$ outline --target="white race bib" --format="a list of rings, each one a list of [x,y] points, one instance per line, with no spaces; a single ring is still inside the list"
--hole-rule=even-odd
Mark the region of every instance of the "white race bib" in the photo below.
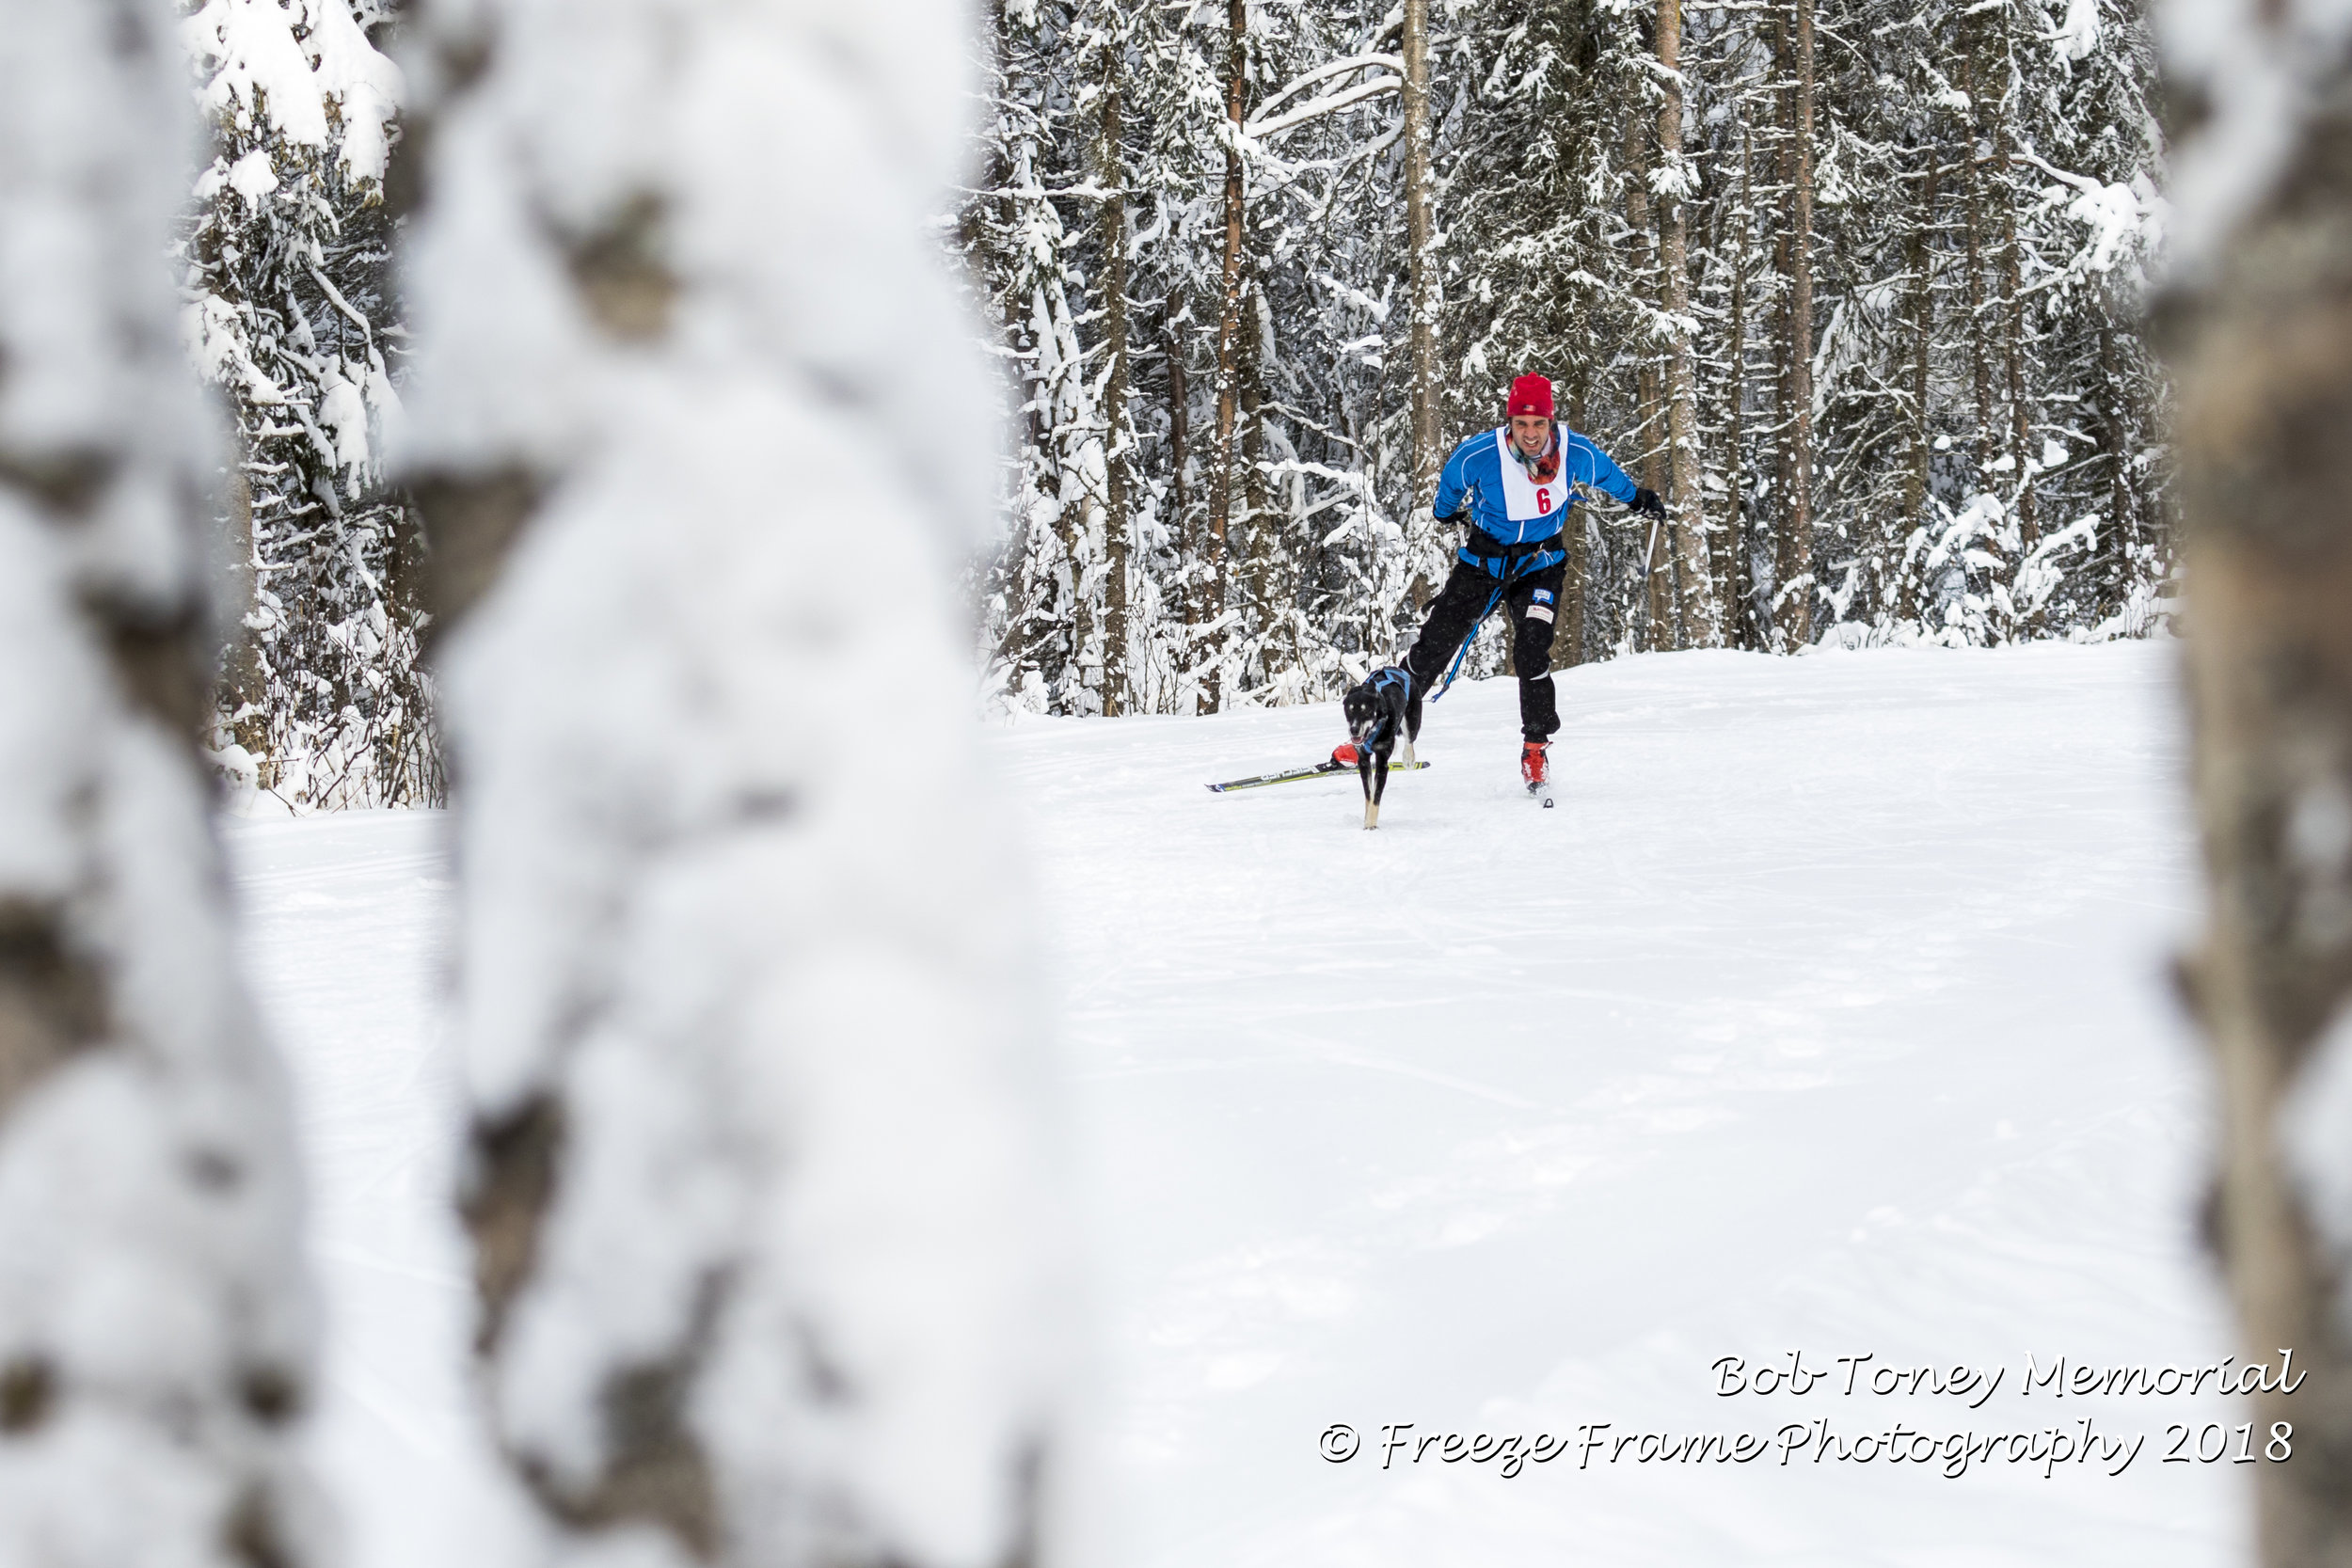
[[[1527,522],[1553,516],[1569,506],[1571,486],[1564,469],[1550,481],[1540,484],[1532,480],[1512,447],[1508,427],[1497,430],[1495,436],[1501,467],[1505,515],[1512,522]]]

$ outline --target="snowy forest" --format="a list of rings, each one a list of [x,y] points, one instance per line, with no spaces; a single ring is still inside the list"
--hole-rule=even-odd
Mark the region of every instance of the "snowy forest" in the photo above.
[[[1527,370],[1558,383],[1564,417],[1668,500],[1671,523],[1640,528],[1608,503],[1575,523],[1557,665],[1643,650],[2139,635],[2161,614],[2170,561],[2163,381],[2137,330],[2166,216],[2153,38],[2139,7],[2106,0],[1983,6],[1939,0],[1586,0],[1547,7],[1437,0],[1328,5],[998,0],[992,120],[956,236],[1022,390],[1006,552],[984,574],[985,652],[1009,700],[1055,713],[1179,712],[1328,696],[1406,643],[1458,538],[1429,516],[1433,478],[1453,443],[1501,423],[1502,388]],[[1503,640],[1490,634],[1471,669],[1499,669]]]
[[[2146,18],[2119,0],[1989,7],[1867,3],[1311,6],[1003,0],[971,44],[982,80],[964,190],[939,223],[1006,383],[1012,437],[994,531],[970,573],[978,653],[992,703],[1061,714],[1175,713],[1327,698],[1407,643],[1458,540],[1428,514],[1435,470],[1454,443],[1498,422],[1502,386],[1524,369],[1556,381],[1565,416],[1671,507],[1655,528],[1599,499],[1574,524],[1558,665],[1653,649],[2140,636],[2162,619],[2172,568],[2163,379],[2137,329],[2166,220],[2153,41]],[[183,24],[216,152],[198,181],[183,253],[191,352],[235,413],[241,457],[224,517],[249,604],[224,673],[215,752],[237,786],[299,809],[437,801],[443,783],[421,649],[429,639],[422,518],[382,461],[408,341],[389,268],[399,204],[387,191],[400,92],[391,11],[373,0],[205,0]],[[1489,674],[1508,658],[1497,622],[1467,667]]]

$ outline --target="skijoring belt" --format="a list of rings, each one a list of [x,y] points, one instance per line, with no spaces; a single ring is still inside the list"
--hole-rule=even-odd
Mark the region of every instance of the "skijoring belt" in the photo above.
[[[1505,584],[1548,568],[1565,560],[1562,534],[1556,533],[1544,539],[1511,545],[1473,529],[1466,545],[1457,548],[1457,560]],[[1490,545],[1491,552],[1480,547]]]

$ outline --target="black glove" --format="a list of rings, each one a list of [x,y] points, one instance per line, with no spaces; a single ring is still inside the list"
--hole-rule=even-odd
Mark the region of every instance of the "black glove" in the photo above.
[[[1662,518],[1667,515],[1666,509],[1660,495],[1654,490],[1644,487],[1637,487],[1637,493],[1629,504],[1633,513]]]

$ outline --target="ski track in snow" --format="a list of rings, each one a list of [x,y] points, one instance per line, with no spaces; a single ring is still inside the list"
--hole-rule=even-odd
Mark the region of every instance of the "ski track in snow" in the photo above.
[[[2211,1564],[2241,1557],[2248,1512],[2239,1466],[2160,1464],[2168,1423],[2239,1419],[2234,1399],[2021,1397],[2025,1360],[2201,1366],[2236,1349],[2191,1223],[2205,1160],[2202,1070],[2159,977],[2197,903],[2169,646],[2146,644],[1764,657],[1708,652],[1633,658],[1564,673],[1554,811],[1520,792],[1512,683],[1463,684],[1428,712],[1421,773],[1391,778],[1379,832],[1364,834],[1353,775],[1215,797],[1203,784],[1316,759],[1340,737],[1334,705],[1197,720],[1024,721],[990,739],[1007,796],[1020,801],[1059,1009],[1077,1191],[1094,1255],[1096,1470],[1113,1488],[1111,1560],[1136,1568],[1558,1564]],[[436,817],[389,814],[230,826],[257,990],[294,1060],[333,1334],[318,1448],[367,1568],[448,1564],[502,1512],[462,1378],[470,1291],[459,1234],[440,1205],[453,1168],[453,1078],[430,1005],[450,902]],[[1527,1465],[1379,1462],[1383,1423],[1436,1433],[1759,1432],[1824,1418],[1837,1433],[2093,1430],[2149,1438],[2128,1470],[1994,1463],[1954,1481],[1920,1465],[1794,1464]],[[1947,1397],[1713,1396],[1716,1357],[1769,1363],[1801,1348],[1809,1366],[1868,1352],[1877,1365],[2006,1368],[1982,1409]],[[1363,1435],[1351,1463],[1318,1458],[1318,1434],[1341,1421]]]

